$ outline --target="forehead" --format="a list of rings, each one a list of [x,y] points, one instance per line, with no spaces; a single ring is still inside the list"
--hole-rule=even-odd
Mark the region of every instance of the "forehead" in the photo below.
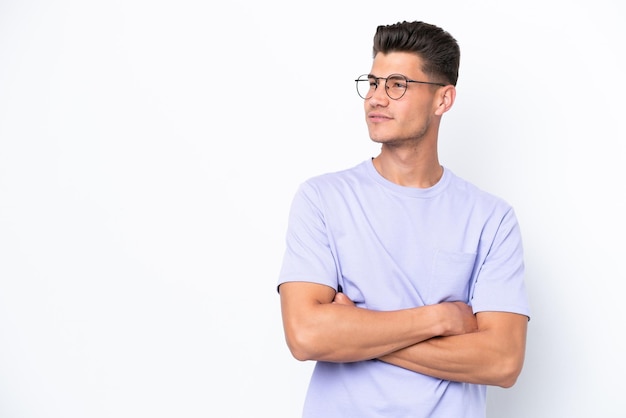
[[[416,78],[423,75],[422,69],[422,60],[417,54],[406,52],[391,52],[387,54],[379,53],[374,57],[371,72],[373,75],[385,77],[391,74],[402,74],[410,78]]]

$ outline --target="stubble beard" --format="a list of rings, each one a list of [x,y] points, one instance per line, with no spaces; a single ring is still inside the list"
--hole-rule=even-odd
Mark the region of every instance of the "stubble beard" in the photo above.
[[[430,127],[430,119],[420,127],[422,128],[419,131],[408,134],[395,137],[385,137],[385,135],[373,135],[370,129],[370,138],[372,141],[390,149],[411,148],[418,148],[420,144],[424,139]]]

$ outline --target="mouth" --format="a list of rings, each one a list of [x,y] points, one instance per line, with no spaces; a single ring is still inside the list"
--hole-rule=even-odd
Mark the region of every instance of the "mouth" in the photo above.
[[[367,115],[367,120],[372,122],[375,123],[388,121],[392,119],[393,118],[389,116],[384,114],[372,112]]]

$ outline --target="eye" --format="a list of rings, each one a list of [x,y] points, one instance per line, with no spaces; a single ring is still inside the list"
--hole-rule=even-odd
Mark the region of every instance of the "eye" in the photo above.
[[[407,85],[407,84],[406,80],[400,77],[390,77],[387,82],[387,84],[388,88],[399,89],[405,89]]]

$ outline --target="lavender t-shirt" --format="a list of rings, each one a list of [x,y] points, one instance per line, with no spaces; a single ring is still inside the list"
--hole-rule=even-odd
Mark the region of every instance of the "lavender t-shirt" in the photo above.
[[[301,185],[293,200],[289,218],[284,259],[278,282],[305,281],[338,287],[360,307],[381,311],[417,307],[447,301],[463,301],[471,304],[474,311],[506,311],[530,316],[524,280],[524,263],[520,230],[512,207],[501,199],[481,190],[444,168],[444,174],[435,186],[423,189],[400,186],[385,179],[375,169],[370,159],[350,169],[314,177]],[[430,418],[449,417],[485,418],[485,386],[440,380],[375,360],[348,363],[316,362],[305,402],[303,417],[343,418],[392,417]]]

